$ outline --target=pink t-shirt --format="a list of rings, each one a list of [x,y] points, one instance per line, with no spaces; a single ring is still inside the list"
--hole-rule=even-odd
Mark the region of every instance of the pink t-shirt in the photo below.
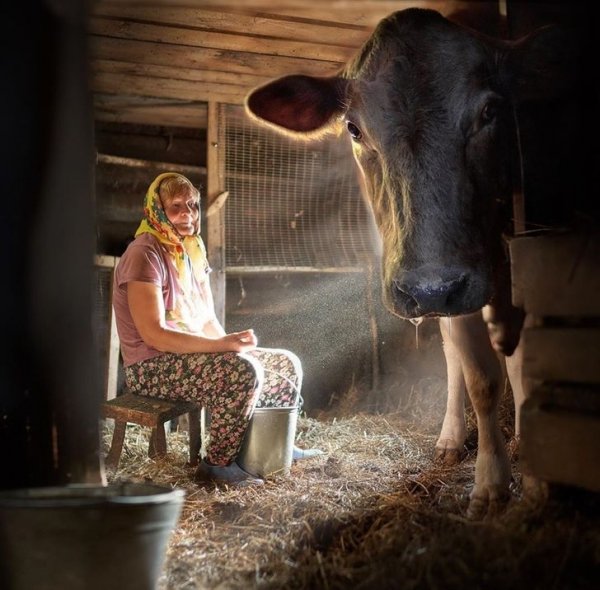
[[[179,285],[177,271],[169,255],[156,238],[150,234],[146,233],[136,238],[126,249],[115,270],[113,290],[113,305],[124,365],[126,366],[161,355],[162,352],[146,344],[142,339],[134,323],[129,309],[127,297],[127,283],[131,281],[149,282],[161,288],[166,312],[174,309],[177,297],[183,297],[183,293]],[[214,318],[214,309],[206,291],[210,288],[207,280],[202,288],[195,283],[194,300],[193,304],[194,314],[186,331],[198,333],[202,333],[202,326],[208,321]],[[181,325],[173,326],[181,330]],[[166,324],[171,325],[167,319]]]

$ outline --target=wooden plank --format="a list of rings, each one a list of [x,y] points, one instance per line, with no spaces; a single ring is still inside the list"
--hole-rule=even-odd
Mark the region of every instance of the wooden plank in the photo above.
[[[373,28],[367,26],[337,22],[325,23],[300,17],[259,13],[253,11],[243,12],[245,7],[238,4],[239,8],[231,9],[223,8],[207,10],[201,8],[144,6],[99,3],[93,11],[95,17],[116,17],[126,20],[173,26],[193,27],[201,30],[234,33],[310,42],[326,39],[328,44],[355,47],[359,47],[369,35]]]
[[[528,397],[544,408],[552,408],[567,412],[571,412],[588,415],[595,414],[600,415],[600,392],[595,385],[584,385],[564,383],[545,383],[535,385],[532,389]]]
[[[105,73],[100,75],[94,75],[90,84],[93,91],[112,94],[119,94],[125,88],[130,95],[135,95],[151,97],[183,99],[197,101],[208,101],[213,98],[217,99],[221,102],[232,104],[243,104],[248,89],[241,87],[223,84],[200,84],[193,82],[162,78],[152,78],[120,74],[109,74]]]
[[[140,124],[145,125],[159,125],[169,127],[181,127],[197,129],[205,129],[207,118],[207,103],[189,101],[188,103],[171,99],[159,99],[135,96],[120,96],[97,93],[94,97],[94,117],[97,121]]]
[[[569,234],[529,237],[518,237],[510,241],[512,281],[512,296],[514,304],[537,316],[577,316],[600,317],[600,235]]]
[[[189,111],[182,111],[175,107],[163,109],[157,107],[145,109],[107,109],[100,107],[94,108],[94,118],[96,121],[120,123],[132,123],[144,125],[151,125],[158,124],[167,126],[171,126],[191,128],[205,128],[206,124],[205,119],[193,116]]]
[[[301,57],[293,57],[266,55],[236,51],[226,51],[196,47],[189,47],[173,44],[103,37],[91,35],[90,40],[91,58],[147,64],[163,65],[170,67],[223,71],[267,77],[273,77],[293,72],[310,75],[334,75],[345,62],[333,62],[315,61]]]
[[[206,175],[206,168],[201,166],[185,165],[174,164],[172,163],[114,156],[101,153],[97,155],[97,163],[115,164],[122,166],[137,168],[150,169],[159,171],[167,169],[174,172],[178,172],[182,174],[195,174]]]
[[[184,80],[200,83],[208,83],[229,84],[235,86],[252,87],[266,82],[269,78],[262,76],[219,71],[201,70],[169,66],[98,59],[91,62],[91,69],[94,74],[107,73],[124,74],[160,78]]]
[[[303,18],[326,22],[328,21],[366,26],[374,26],[380,19],[397,10],[412,7],[432,8],[447,14],[457,7],[464,7],[474,0],[326,0],[281,0],[275,3],[271,0],[209,0],[177,0],[176,5],[186,7],[197,7],[201,5],[203,9],[220,10],[243,11],[248,14],[263,13],[276,17],[287,15],[297,18]],[[171,0],[154,0],[153,4],[172,6],[175,2]],[[135,0],[122,0],[118,2],[113,1],[114,5],[135,2]]]
[[[544,481],[577,486],[594,491],[600,491],[600,470],[598,470],[598,458],[600,454],[600,414],[570,411],[545,404],[536,396],[525,401],[521,413],[520,465],[524,475],[531,475]]]
[[[317,38],[313,44],[301,41],[274,39],[265,37],[240,35],[223,32],[201,31],[191,28],[175,27],[141,23],[126,20],[92,17],[89,23],[90,34],[108,37],[180,45],[190,48],[201,48],[288,57],[301,57],[305,59],[343,63],[357,50],[355,46],[327,45],[327,39]]]
[[[545,327],[526,329],[523,334],[523,373],[525,377],[543,381],[555,381],[579,383],[593,383],[600,384],[600,328],[551,328]]]
[[[159,133],[154,126],[148,133],[136,132],[130,129],[106,129],[97,125],[95,146],[98,152],[110,155],[159,162],[167,162],[173,164],[203,166],[206,148],[204,138],[199,136],[195,137],[185,136],[178,130],[161,129]]]
[[[225,303],[226,291],[224,209],[219,209],[215,214],[205,218],[205,232],[208,257],[211,268],[210,282],[214,300],[216,316],[220,323],[225,327]],[[204,211],[208,210],[212,202],[225,190],[224,159],[225,150],[220,148],[220,119],[219,115],[220,107],[216,102],[209,102],[208,109],[207,148],[207,174],[206,189],[207,201],[204,207]]]
[[[260,274],[279,274],[292,273],[296,274],[300,273],[313,274],[336,274],[359,273],[364,273],[364,267],[312,267],[302,266],[278,266],[272,265],[270,266],[227,266],[227,272],[229,276],[257,275]]]
[[[330,0],[316,4],[314,0],[307,3],[299,2],[294,2],[290,4],[284,0],[283,5],[277,7],[276,11],[278,15],[300,16],[305,15],[310,18],[329,22],[348,23],[374,28],[381,20],[396,11],[411,8],[422,8],[433,9],[444,15],[449,15],[454,11],[473,7],[474,0],[366,0],[362,2],[358,0]],[[491,9],[496,10],[498,6],[498,0],[477,0],[478,6],[488,5]]]
[[[123,94],[118,96],[98,93],[94,96],[95,103],[101,106],[112,107],[135,108],[166,107],[175,106],[197,108],[204,111],[205,117],[207,107],[206,103],[200,102],[195,103],[188,101],[184,101],[173,99],[164,99],[130,96]]]

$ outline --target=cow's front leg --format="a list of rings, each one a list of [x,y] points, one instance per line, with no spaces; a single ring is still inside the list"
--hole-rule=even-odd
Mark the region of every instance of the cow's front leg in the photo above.
[[[475,469],[475,484],[470,497],[468,516],[477,519],[497,513],[508,499],[511,473],[510,464],[498,419],[498,408],[501,396],[503,376],[498,358],[491,346],[486,327],[479,313],[453,318],[449,325],[448,336],[460,352],[461,363],[467,391],[471,400],[476,416],[478,429],[478,448]]]
[[[435,447],[435,458],[449,465],[457,464],[462,458],[464,454],[464,446],[467,434],[465,415],[465,387],[460,352],[451,336],[451,318],[439,318],[440,330],[443,341],[443,349],[446,361],[448,392],[446,411],[438,440]]]

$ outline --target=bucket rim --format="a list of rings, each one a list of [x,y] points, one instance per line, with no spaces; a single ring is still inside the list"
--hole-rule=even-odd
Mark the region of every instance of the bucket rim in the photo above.
[[[299,411],[301,406],[294,406],[282,407],[276,406],[278,407],[260,407],[254,408],[253,413],[262,413],[275,412],[290,413],[294,411]]]
[[[185,491],[181,489],[163,485],[146,483],[123,482],[115,484],[104,485],[88,484],[68,484],[64,486],[54,486],[23,488],[0,491],[0,507],[25,507],[29,508],[66,507],[75,507],[99,505],[137,505],[160,504],[168,502],[182,502],[185,496]]]

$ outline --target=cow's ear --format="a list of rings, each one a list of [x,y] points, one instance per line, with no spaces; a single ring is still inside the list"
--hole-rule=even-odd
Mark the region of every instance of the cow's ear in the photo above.
[[[572,90],[576,81],[579,58],[579,50],[575,35],[570,31],[554,25],[549,25],[536,30],[511,44],[508,57],[504,64],[507,69],[505,73],[510,82],[511,91],[517,101],[542,100],[557,98]]]
[[[302,75],[290,75],[272,81],[251,91],[245,100],[245,108],[249,115],[260,122],[272,126],[280,132],[285,132],[302,137],[311,137],[324,133],[344,111],[343,104],[344,91],[346,83],[343,79],[335,77],[314,77]]]

